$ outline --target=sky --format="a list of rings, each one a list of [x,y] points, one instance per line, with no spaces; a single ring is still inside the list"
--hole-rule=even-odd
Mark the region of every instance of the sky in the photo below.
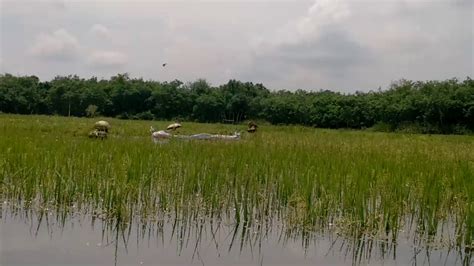
[[[315,90],[326,89],[343,92],[367,91],[388,87],[391,83],[400,79],[421,80],[442,80],[456,77],[462,80],[468,76],[474,79],[474,1],[470,0],[264,0],[176,0],[172,1],[146,0],[0,0],[0,73],[19,75],[36,75],[42,80],[49,80],[58,75],[76,74],[84,78],[93,77],[108,78],[119,73],[128,73],[132,77],[164,81],[177,79],[186,82],[204,78],[213,85],[224,84],[230,79],[260,83],[273,90]]]

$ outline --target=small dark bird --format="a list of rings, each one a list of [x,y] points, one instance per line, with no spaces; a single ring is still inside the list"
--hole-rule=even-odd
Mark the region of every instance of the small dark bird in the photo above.
[[[162,66],[164,67],[168,64],[166,63],[162,64]]]

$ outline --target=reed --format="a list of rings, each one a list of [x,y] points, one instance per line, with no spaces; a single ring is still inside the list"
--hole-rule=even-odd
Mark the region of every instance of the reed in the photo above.
[[[151,124],[158,128],[164,128],[167,122],[131,121],[108,119],[112,126],[110,137],[105,141],[88,139],[87,134],[95,119],[34,116],[0,115],[0,163],[1,199],[6,202],[10,212],[29,210],[37,214],[52,209],[65,220],[74,213],[86,214],[122,227],[138,221],[145,226],[171,218],[184,235],[184,225],[205,221],[226,221],[236,226],[234,238],[247,239],[250,229],[263,235],[277,224],[281,224],[286,235],[307,237],[332,231],[350,239],[396,241],[402,229],[411,232],[424,244],[437,243],[469,251],[474,248],[474,138],[469,136],[409,135],[294,127],[262,126],[257,134],[245,135],[239,142],[171,141],[164,145],[154,145],[150,139],[148,128]],[[180,133],[229,133],[246,126],[185,123]]]

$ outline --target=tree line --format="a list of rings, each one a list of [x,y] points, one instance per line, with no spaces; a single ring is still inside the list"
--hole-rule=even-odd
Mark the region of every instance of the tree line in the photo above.
[[[325,128],[371,128],[384,131],[410,131],[424,133],[462,134],[474,132],[474,81],[468,77],[463,81],[452,79],[441,81],[416,81],[402,80],[392,83],[387,90],[380,90],[347,94],[327,90],[313,91],[297,90],[292,92],[287,90],[271,91],[261,84],[231,80],[221,86],[212,86],[205,80],[201,79],[187,83],[179,81],[163,82],[131,78],[126,74],[119,74],[108,79],[99,79],[95,77],[84,79],[74,75],[57,77],[49,81],[41,81],[35,76],[16,76],[3,73],[0,77],[0,112],[22,114],[41,114],[71,116],[95,116],[100,115],[125,119],[140,119],[149,120],[156,119],[207,122],[240,122],[246,120],[263,120],[275,124],[297,124]]]

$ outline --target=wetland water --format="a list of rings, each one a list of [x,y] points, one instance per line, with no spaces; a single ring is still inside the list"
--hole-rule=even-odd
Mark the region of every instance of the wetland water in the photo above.
[[[357,240],[345,239],[332,230],[324,234],[304,235],[296,233],[287,233],[285,228],[277,222],[263,230],[256,228],[243,229],[243,226],[237,226],[229,221],[177,221],[172,218],[161,221],[142,223],[138,221],[127,223],[120,229],[102,219],[89,215],[58,216],[52,212],[44,212],[43,217],[31,212],[9,212],[3,205],[1,225],[0,265],[162,265],[469,265],[473,262],[463,251],[435,245],[422,245],[413,238],[413,232],[405,232],[399,235],[397,243],[366,238]]]
[[[155,145],[150,141],[149,122],[111,120],[114,130],[106,141],[90,140],[87,136],[92,120],[56,117],[0,116],[0,194],[1,218],[0,265],[305,265],[471,265],[474,245],[474,139],[470,136],[435,136],[323,130],[295,127],[269,127],[235,142],[201,141],[171,141],[165,145]],[[188,123],[189,132],[229,133],[232,128],[222,125]]]

